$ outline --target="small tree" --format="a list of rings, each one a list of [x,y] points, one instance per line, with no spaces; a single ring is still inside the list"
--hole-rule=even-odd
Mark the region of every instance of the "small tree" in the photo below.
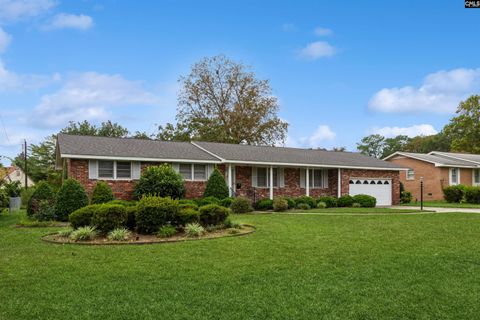
[[[45,181],[40,181],[36,186],[34,192],[28,201],[27,206],[27,215],[32,216],[36,214],[39,209],[40,203],[43,200],[47,200],[51,204],[53,204],[55,198],[55,194],[53,190],[49,184]]]
[[[99,204],[109,202],[115,199],[111,188],[107,183],[103,181],[98,181],[93,190],[92,195],[91,204]]]
[[[57,200],[55,208],[56,217],[62,221],[67,221],[69,214],[76,210],[88,205],[88,197],[86,192],[84,188],[77,180],[73,179],[66,179],[57,194]]]
[[[182,198],[185,193],[185,188],[182,176],[178,173],[168,164],[164,164],[159,166],[152,166],[145,169],[139,181],[135,186],[134,193],[134,198],[139,199],[144,195],[156,195],[162,197],[170,197],[174,199]]]
[[[219,170],[215,168],[208,180],[204,193],[204,197],[214,197],[221,200],[225,198],[229,197],[229,192],[228,187],[223,176]]]

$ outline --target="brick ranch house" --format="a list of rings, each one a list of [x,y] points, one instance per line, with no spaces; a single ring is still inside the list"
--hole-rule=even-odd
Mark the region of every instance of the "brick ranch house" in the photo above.
[[[397,152],[383,159],[399,166],[410,168],[400,174],[400,181],[404,184],[405,190],[410,191],[416,199],[420,199],[420,178],[424,180],[424,198],[427,200],[443,200],[443,188],[448,186],[461,184],[469,186],[480,186],[480,155],[432,151],[427,154],[417,153]]]
[[[339,196],[343,195],[368,194],[376,196],[378,205],[390,205],[399,203],[400,193],[399,172],[406,169],[392,163],[355,153],[279,147],[257,146],[202,142],[173,142],[124,138],[117,138],[82,136],[59,134],[57,138],[56,155],[57,169],[64,169],[69,177],[78,180],[90,193],[98,180],[105,180],[112,188],[116,198],[130,199],[136,180],[140,178],[141,171],[148,166],[168,163],[185,178],[186,198],[197,198],[202,196],[209,176],[216,165],[223,174],[232,196],[244,196],[256,200],[281,196],[297,196],[306,195],[317,197],[324,195]]]

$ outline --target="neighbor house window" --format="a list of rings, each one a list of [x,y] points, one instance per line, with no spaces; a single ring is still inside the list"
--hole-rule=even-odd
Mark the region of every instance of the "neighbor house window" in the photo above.
[[[480,185],[480,169],[474,169],[473,172],[473,184],[476,185]]]
[[[406,179],[409,180],[414,180],[415,178],[415,171],[413,169],[409,169],[406,174]]]
[[[98,178],[103,179],[131,179],[131,162],[127,161],[98,161]]]
[[[178,165],[178,171],[182,177],[186,180],[193,181],[203,181],[207,180],[207,165],[205,164],[189,164],[183,163]]]
[[[328,186],[328,170],[322,169],[309,169],[309,188],[327,188]],[[300,184],[302,188],[305,188],[306,182],[306,170],[302,170],[301,175]]]
[[[460,183],[460,173],[458,168],[450,168],[450,185],[456,185]]]

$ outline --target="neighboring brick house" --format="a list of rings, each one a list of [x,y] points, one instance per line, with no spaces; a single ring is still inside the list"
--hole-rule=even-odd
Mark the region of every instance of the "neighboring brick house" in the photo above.
[[[98,180],[104,180],[108,182],[117,198],[127,199],[131,198],[135,182],[139,178],[143,169],[148,166],[168,163],[185,178],[186,198],[196,198],[202,196],[209,176],[216,165],[223,174],[232,196],[245,196],[255,200],[280,196],[294,196],[309,195],[315,197],[323,195],[339,196],[349,194],[370,194],[376,197],[378,205],[398,204],[400,196],[399,172],[405,168],[385,161],[354,153],[278,147],[258,146],[202,142],[173,142],[124,138],[112,138],[58,134],[56,154],[57,168],[66,170],[68,177],[78,180],[90,193]]]
[[[404,184],[405,190],[412,192],[413,198],[420,199],[420,180],[423,179],[424,183],[424,200],[443,200],[443,188],[448,186],[461,184],[470,186],[475,185],[480,185],[480,155],[459,153],[439,152],[433,151],[427,154],[402,152],[397,152],[383,159],[397,165],[410,168],[400,174],[400,181]]]

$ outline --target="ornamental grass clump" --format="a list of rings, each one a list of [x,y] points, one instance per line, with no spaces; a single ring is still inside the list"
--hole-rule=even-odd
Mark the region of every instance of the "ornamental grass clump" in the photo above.
[[[74,230],[71,228],[66,228],[68,229],[61,230],[57,232],[57,235],[64,238],[69,238],[72,233]]]
[[[116,228],[108,233],[108,239],[114,241],[127,241],[129,238],[131,234],[131,233],[128,229],[124,228]]]
[[[161,238],[168,238],[174,236],[177,232],[176,228],[173,226],[169,225],[165,225],[161,227],[157,233],[157,236]]]
[[[204,234],[205,232],[205,230],[200,224],[196,223],[189,223],[191,224],[187,224],[184,229],[185,234],[189,237],[198,237]]]
[[[97,236],[97,232],[95,228],[96,227],[88,226],[84,226],[86,227],[81,227],[73,231],[70,235],[70,239],[76,241],[83,241],[92,240],[96,238]]]

